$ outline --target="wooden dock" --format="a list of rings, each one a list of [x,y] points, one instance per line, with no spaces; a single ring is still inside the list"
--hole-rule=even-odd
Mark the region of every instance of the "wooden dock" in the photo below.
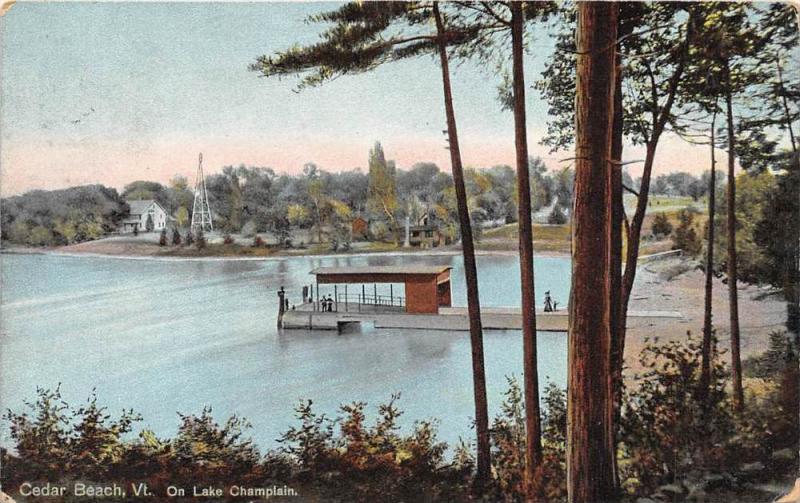
[[[282,286],[279,292],[278,327],[283,329],[330,330],[341,330],[349,325],[370,324],[377,328],[390,328],[459,331],[469,331],[468,313],[466,307],[451,307],[450,266],[401,266],[323,267],[309,272],[316,277],[316,284],[303,289],[301,304],[289,308],[289,301]],[[490,330],[522,330],[522,317],[519,307],[488,307],[481,310],[482,328]],[[657,311],[637,312],[628,312],[627,323],[629,328],[652,326],[668,321],[683,320],[681,313],[669,311]],[[543,331],[567,332],[569,320],[568,311],[563,307],[560,311],[537,311],[537,329]],[[378,295],[378,283],[389,283],[389,295]],[[319,284],[332,286],[333,294],[320,295]],[[393,284],[402,284],[404,297],[396,296],[392,288]],[[356,289],[354,294],[348,294],[348,285]],[[366,283],[371,283],[373,288],[367,289]]]
[[[283,313],[282,324],[283,329],[330,330],[340,330],[349,325],[366,323],[378,328],[398,328],[455,331],[467,331],[469,327],[467,309],[463,307],[441,307],[438,314],[425,314],[398,312],[329,312],[315,311],[312,304],[306,304]],[[521,330],[522,320],[519,308],[482,308],[481,315],[483,328],[491,330]],[[663,322],[683,318],[680,313],[672,311],[657,311],[637,312],[628,313],[628,326],[654,326]],[[568,313],[565,309],[555,312],[536,311],[537,330],[544,331],[566,332],[568,328]]]

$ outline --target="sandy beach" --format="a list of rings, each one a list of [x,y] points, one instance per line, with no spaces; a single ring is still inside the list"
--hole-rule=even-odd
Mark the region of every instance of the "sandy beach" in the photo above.
[[[683,319],[659,325],[657,334],[650,326],[636,326],[634,322],[629,323],[626,340],[625,361],[631,372],[640,369],[638,358],[647,337],[659,337],[661,341],[686,339],[688,330],[696,341],[702,337],[704,310],[704,272],[697,268],[697,263],[688,259],[677,257],[640,263],[629,310],[673,310],[682,313]],[[762,287],[739,283],[739,305],[742,358],[762,353],[767,348],[770,331],[785,330],[786,314],[786,304],[780,291],[767,286]],[[720,349],[728,349],[730,345],[729,331],[730,327],[728,300],[728,285],[723,283],[722,278],[715,278],[713,284],[713,322],[716,329]],[[722,358],[729,360],[730,356],[728,351]],[[686,271],[670,277],[681,269]]]

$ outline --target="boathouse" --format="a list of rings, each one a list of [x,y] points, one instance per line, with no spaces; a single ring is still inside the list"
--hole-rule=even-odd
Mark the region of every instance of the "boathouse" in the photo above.
[[[366,304],[387,308],[402,307],[404,312],[411,314],[439,314],[439,307],[451,307],[451,299],[450,266],[419,266],[411,265],[407,266],[321,267],[310,272],[316,277],[317,290],[315,298],[319,304],[319,284],[334,285],[337,292],[335,296],[337,311],[342,301],[349,304],[351,298],[357,302],[359,306]],[[386,295],[380,296],[375,293],[371,296],[366,294],[365,284],[376,285],[380,283],[404,284],[404,296]],[[347,286],[351,284],[361,284],[361,291],[353,296],[347,294]],[[338,285],[344,286],[343,292],[338,291]],[[373,292],[378,292],[375,286]]]

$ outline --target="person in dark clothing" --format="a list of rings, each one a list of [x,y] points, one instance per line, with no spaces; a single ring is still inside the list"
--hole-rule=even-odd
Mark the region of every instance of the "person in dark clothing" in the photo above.
[[[551,299],[550,291],[546,291],[545,293],[544,306],[544,311],[547,312],[552,312],[553,310],[552,297]]]

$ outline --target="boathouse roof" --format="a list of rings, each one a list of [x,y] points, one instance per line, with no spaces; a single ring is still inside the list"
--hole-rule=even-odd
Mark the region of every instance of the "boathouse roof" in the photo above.
[[[314,269],[310,273],[318,276],[325,275],[357,275],[361,276],[366,275],[397,275],[401,276],[410,275],[438,275],[451,269],[451,266],[408,265],[402,266],[368,266],[346,267],[323,267]]]

